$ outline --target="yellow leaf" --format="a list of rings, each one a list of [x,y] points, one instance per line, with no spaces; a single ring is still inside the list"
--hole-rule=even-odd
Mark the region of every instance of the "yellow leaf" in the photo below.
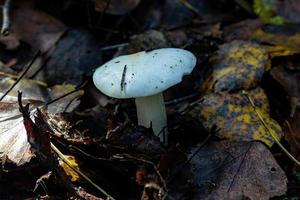
[[[217,129],[216,136],[233,141],[249,141],[258,140],[263,142],[270,147],[274,144],[273,139],[259,119],[252,106],[242,92],[234,93],[227,93],[224,92],[220,93],[214,93],[204,96],[202,101],[198,105],[192,112],[198,112],[192,116],[201,122],[209,132],[215,125]],[[278,139],[280,139],[282,135],[282,130],[278,123],[269,116],[269,107],[267,97],[262,89],[259,88],[254,90],[249,91],[249,95],[252,97],[257,109],[261,114],[264,120],[275,134]]]
[[[60,159],[59,164],[63,169],[68,176],[70,177],[72,182],[78,181],[79,179],[79,175],[70,167],[64,162],[61,160]],[[63,156],[68,160],[68,161],[71,166],[75,169],[80,170],[77,162],[74,156],[66,155]]]
[[[236,40],[226,44],[222,45],[218,51],[217,50],[217,55],[211,58],[210,61],[212,64],[212,73],[207,77],[202,86],[202,91],[208,92],[212,92],[229,91],[241,89],[249,89],[255,87],[260,81],[263,75],[264,71],[269,68],[270,64],[267,53],[262,46],[252,42],[249,42]]]

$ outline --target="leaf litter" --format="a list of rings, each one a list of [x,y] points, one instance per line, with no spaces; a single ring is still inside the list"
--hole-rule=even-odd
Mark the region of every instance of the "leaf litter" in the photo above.
[[[2,166],[0,181],[0,197],[6,199],[9,195],[19,199],[39,197],[65,199],[75,198],[92,199],[164,199],[168,196],[174,199],[268,199],[278,196],[293,197],[300,194],[296,189],[300,183],[294,180],[291,168],[296,175],[298,170],[292,162],[286,162],[287,156],[275,148],[274,142],[253,107],[244,95],[243,90],[247,91],[267,126],[297,158],[299,134],[298,67],[297,26],[284,22],[297,23],[297,3],[291,1],[294,7],[280,1],[255,1],[246,8],[236,1],[227,3],[210,1],[196,1],[188,0],[157,2],[148,2],[127,0],[123,2],[97,0],[93,3],[67,1],[62,9],[46,1],[37,3],[33,1],[24,2],[16,0],[12,2],[11,15],[11,28],[7,37],[1,36],[0,58],[1,64],[1,91],[5,92],[9,87],[15,86],[0,104],[1,111],[0,155]],[[137,125],[133,101],[112,99],[94,89],[90,78],[95,68],[115,56],[163,47],[176,47],[188,49],[196,55],[198,63],[191,76],[185,77],[182,84],[175,86],[166,92],[170,145],[165,148],[151,130]],[[269,89],[272,84],[268,75],[284,87],[285,98],[289,100],[289,119],[275,105],[282,104],[279,89],[277,94]],[[16,80],[36,50],[41,50],[42,54],[34,63],[27,74],[14,86]],[[16,188],[20,181],[21,186],[18,190],[34,191],[12,194],[10,188]],[[25,98],[17,100],[18,90],[22,90]],[[27,178],[19,180],[17,171],[23,173]],[[69,18],[80,19],[70,26]],[[17,184],[6,182],[11,178],[17,180]],[[67,11],[67,16],[59,14],[60,10]],[[258,18],[252,19],[255,12]],[[290,64],[293,59],[297,61]]]

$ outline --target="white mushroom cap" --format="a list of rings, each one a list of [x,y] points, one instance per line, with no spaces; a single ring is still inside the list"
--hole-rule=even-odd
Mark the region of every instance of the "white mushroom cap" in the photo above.
[[[154,50],[145,53],[145,51],[129,55],[121,56],[115,58],[99,67],[95,72],[93,76],[93,80],[96,87],[106,95],[117,98],[131,98],[149,96],[159,93],[180,82],[181,82],[183,76],[191,73],[196,64],[196,57],[190,52],[182,49],[172,48],[164,48],[160,49]]]

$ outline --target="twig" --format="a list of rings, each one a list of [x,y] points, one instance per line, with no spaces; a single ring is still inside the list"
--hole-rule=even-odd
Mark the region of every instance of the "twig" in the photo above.
[[[293,161],[298,165],[300,165],[300,163],[294,156],[290,154],[286,148],[280,143],[276,134],[276,133],[273,132],[266,123],[263,118],[259,111],[257,110],[255,105],[252,99],[249,94],[245,91],[243,91],[243,93],[247,98],[251,105],[254,109],[255,112],[263,125],[267,131],[271,136],[274,140],[275,142],[286,155]]]
[[[126,154],[119,154],[115,155],[115,157],[113,158],[120,159],[121,159],[125,157],[128,159],[134,160],[144,163],[151,165],[154,169],[158,176],[160,180],[163,185],[163,189],[165,190],[163,195],[162,198],[163,199],[165,199],[167,196],[168,191],[167,189],[167,185],[161,174],[154,163],[148,160],[143,159],[141,158],[135,157],[131,155],[124,153]]]
[[[197,15],[200,16],[200,13],[198,9],[197,9],[186,0],[176,0],[183,5]]]
[[[35,80],[30,78],[31,79],[26,79],[24,80],[29,80],[40,86],[45,87],[45,88],[48,87],[47,83],[44,82],[39,80]],[[8,77],[12,79],[16,79],[19,77],[16,75],[3,72],[0,71],[0,76]]]
[[[170,101],[165,102],[166,107],[167,106],[171,104],[176,104],[180,102],[188,100],[197,96],[197,95],[198,94],[195,93],[185,96],[170,100]]]
[[[87,81],[86,81],[80,85],[75,89],[59,97],[48,102],[44,104],[45,107],[65,97],[78,91],[82,89],[87,83]]]
[[[34,58],[31,61],[27,67],[19,77],[9,89],[1,96],[0,101],[1,102],[10,91],[16,86],[25,75],[27,72],[31,67],[35,60],[37,59],[41,52],[39,51],[35,54]]]
[[[120,43],[122,44],[118,44],[109,46],[103,47],[100,49],[101,51],[112,50],[117,49],[121,47],[128,46],[129,43]]]
[[[1,33],[4,37],[5,36],[9,35],[10,22],[10,18],[9,14],[10,8],[11,0],[5,0],[5,2],[2,8],[2,14],[3,18],[2,22]]]
[[[52,150],[58,155],[60,159],[64,162],[73,170],[81,176],[88,182],[92,185],[99,191],[107,197],[107,200],[116,200],[110,195],[103,189],[95,183],[88,177],[82,172],[79,170],[78,170],[72,166],[72,165],[65,157],[56,146],[52,143],[50,143],[51,145]]]

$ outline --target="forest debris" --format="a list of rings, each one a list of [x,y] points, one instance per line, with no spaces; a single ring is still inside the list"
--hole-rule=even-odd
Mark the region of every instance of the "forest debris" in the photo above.
[[[115,55],[115,57],[120,55],[136,53],[142,51],[148,51],[161,48],[168,47],[168,44],[164,34],[162,32],[155,30],[149,30],[137,35],[134,35],[131,37],[128,45],[119,49],[119,50]]]
[[[50,101],[55,99],[69,92],[76,90],[75,86],[69,84],[55,85],[48,89],[47,84],[41,81],[30,79],[23,79],[8,93],[12,96],[18,96],[18,91],[22,91],[24,93],[24,97],[29,99],[33,99],[43,101]],[[53,114],[58,113],[67,112],[71,112],[78,106],[80,102],[79,98],[84,94],[83,90],[79,89],[79,90],[59,100],[54,102],[47,106],[48,112]],[[15,80],[9,78],[5,78],[0,81],[0,89],[5,90],[15,84]]]
[[[19,166],[24,164],[30,161],[34,154],[31,149],[31,145],[29,143],[27,138],[27,134],[25,128],[23,124],[23,119],[22,115],[19,110],[18,102],[16,97],[7,96],[0,104],[1,119],[0,126],[0,158],[7,158],[7,160]],[[36,106],[41,105],[42,102],[34,100],[24,99],[23,102],[31,104],[30,110],[32,111],[32,106]]]
[[[70,144],[75,145],[85,145],[92,144],[93,142],[91,138],[87,136],[83,133],[76,129],[76,125],[79,125],[75,123],[65,114],[59,113],[53,114],[49,113],[46,109],[40,109],[41,113],[44,119],[45,119],[44,124],[39,124],[39,126],[48,126],[51,131],[51,136],[53,137],[61,140],[66,141]]]
[[[44,68],[40,72],[36,74],[35,79],[43,81],[50,85],[60,84],[65,83],[74,85],[78,85],[83,82],[83,76],[86,75],[87,76],[93,74],[93,69],[97,68],[101,64],[102,60],[101,47],[98,42],[87,30],[81,29],[68,29],[56,45],[54,51],[46,62]]]
[[[123,15],[133,10],[140,2],[140,0],[121,0],[123,1],[115,0],[108,0],[110,1],[104,0],[96,0],[95,3],[95,10],[100,12],[115,15]]]
[[[195,192],[196,193],[193,199],[225,199],[232,200],[245,198],[250,199],[259,199],[266,200],[272,197],[282,195],[287,191],[287,179],[284,172],[277,163],[271,153],[263,144],[256,142],[241,142],[224,141],[220,142],[214,142],[204,147],[191,161],[191,171],[190,180],[199,187]]]
[[[277,11],[279,15],[284,17],[287,20],[292,23],[300,23],[300,2],[296,0],[291,0],[279,1],[277,0],[278,4],[277,9],[278,7],[278,11]]]
[[[294,114],[298,106],[299,108],[300,106],[300,87],[299,83],[300,79],[300,71],[296,70],[292,70],[286,69],[283,66],[279,66],[272,69],[271,72],[272,77],[282,85],[286,91],[289,96],[291,105],[291,111],[290,115],[292,118]]]
[[[57,42],[64,32],[66,28],[61,22],[57,20],[53,17],[45,13],[34,8],[33,1],[24,1],[18,0],[13,2],[18,6],[11,10],[11,32],[9,36],[12,40],[22,41],[27,43],[32,47],[33,51],[41,50],[43,53],[47,51]],[[0,42],[6,45],[9,40],[3,36],[0,36]]]
[[[261,0],[255,0],[253,5],[255,13],[259,15],[263,20],[265,23],[278,24],[282,24],[286,22],[295,23],[299,23],[300,21],[300,14],[299,16],[300,9],[300,5],[299,1],[291,0],[279,1],[281,0],[267,0],[269,1]]]
[[[85,191],[84,188],[80,187],[79,186],[76,190],[76,194],[80,196],[82,198],[88,200],[104,200],[104,199],[97,197]]]
[[[196,108],[189,113],[195,118],[199,120],[208,131],[212,129],[213,126],[216,126],[217,130],[216,136],[234,141],[249,141],[258,140],[264,142],[267,146],[272,146],[274,142],[273,139],[266,130],[249,102],[241,92],[231,94],[225,93],[214,93],[204,96],[202,100],[198,103]],[[254,90],[248,91],[254,101],[256,107],[262,115],[265,121],[271,129],[278,135],[278,140],[283,134],[281,128],[278,123],[269,116],[269,104],[266,96],[262,89],[259,88]]]
[[[253,5],[254,12],[259,15],[262,20],[266,23],[276,24],[279,25],[285,23],[286,20],[283,17],[276,15],[277,5],[278,7],[279,1],[277,0],[271,0],[267,1],[263,0],[254,0]]]
[[[10,22],[11,24],[10,19],[10,14],[11,0],[5,0],[4,5],[2,7],[2,22],[1,33],[3,36],[7,36],[9,34]]]
[[[246,90],[255,87],[261,80],[264,71],[270,67],[270,62],[266,53],[263,47],[257,44],[252,42],[240,41],[236,40],[226,44],[222,45],[218,51],[216,56],[212,57],[210,61],[212,62],[213,66],[212,73],[208,76],[203,85],[203,90],[208,91],[220,92],[223,91],[230,91],[240,89],[244,89]]]
[[[291,55],[300,52],[300,47],[299,49],[300,43],[300,27],[290,24],[280,26],[272,25],[266,25],[262,26],[261,22],[258,20],[246,20],[225,28],[225,38],[228,42],[234,39],[248,40],[255,41],[258,43],[270,44],[268,52],[271,55],[279,49],[285,49],[284,55]],[[275,54],[275,56],[281,56],[280,52]]]
[[[60,97],[70,92],[75,91],[74,93],[70,94],[65,97],[54,102],[47,106],[47,110],[48,112],[53,114],[58,113],[71,112],[78,106],[80,102],[79,98],[84,94],[84,90],[80,89],[76,90],[75,86],[70,84],[62,84],[60,85],[55,85],[51,88],[49,92],[49,96],[46,98],[50,101]]]
[[[64,155],[65,159],[67,159],[69,163],[72,167],[69,167],[64,161],[60,160],[59,159],[59,164],[65,172],[66,175],[69,176],[71,181],[74,182],[78,181],[79,179],[79,175],[71,168],[76,168],[75,169],[80,171],[79,166],[77,162],[75,157],[71,155]]]
[[[111,144],[123,146],[126,150],[126,151],[130,152],[141,153],[153,158],[156,156],[157,157],[162,153],[164,149],[160,142],[159,137],[155,136],[151,128],[147,128],[140,126],[136,126],[134,127],[130,127],[129,129],[127,128],[117,132],[113,133],[109,139],[109,141]]]

